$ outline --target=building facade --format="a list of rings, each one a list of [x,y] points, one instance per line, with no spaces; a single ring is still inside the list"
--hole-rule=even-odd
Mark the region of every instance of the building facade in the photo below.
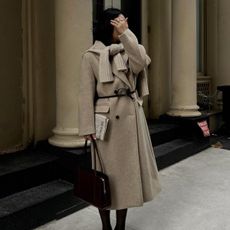
[[[205,86],[207,94],[214,95],[218,85],[230,85],[230,49],[228,45],[230,38],[230,0],[133,0],[131,6],[128,0],[93,0],[10,0],[0,0],[0,7],[0,48],[0,103],[1,107],[0,118],[0,153],[4,154],[26,148],[29,144],[48,139],[51,144],[62,147],[81,147],[84,141],[78,135],[78,94],[80,65],[82,53],[93,43],[92,35],[93,23],[102,9],[113,6],[120,8],[127,12],[131,29],[136,33],[140,41],[147,49],[152,61],[149,71],[149,83],[150,93],[144,104],[146,116],[155,119],[166,113],[172,116],[197,116],[201,114],[198,104],[200,90]],[[218,111],[218,104],[211,108]]]

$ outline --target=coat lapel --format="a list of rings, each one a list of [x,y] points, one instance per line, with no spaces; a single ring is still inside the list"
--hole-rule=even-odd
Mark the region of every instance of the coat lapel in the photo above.
[[[125,72],[123,71],[118,71],[115,67],[115,65],[113,61],[112,63],[112,71],[115,76],[116,77],[117,77],[122,81],[130,88],[131,88],[130,82],[129,82]]]

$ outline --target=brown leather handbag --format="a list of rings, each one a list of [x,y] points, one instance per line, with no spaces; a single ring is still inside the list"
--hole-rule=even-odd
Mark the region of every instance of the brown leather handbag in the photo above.
[[[94,206],[98,207],[96,208],[104,209],[108,208],[111,204],[111,198],[110,191],[109,180],[108,176],[104,173],[104,170],[101,157],[100,156],[97,146],[96,141],[92,138],[91,144],[93,144],[94,152],[94,168],[92,169],[87,169],[80,167],[77,170],[76,176],[76,180],[74,184],[74,194],[79,198]],[[96,156],[98,156],[99,162],[102,170],[101,172],[96,170]],[[84,151],[87,152],[87,139],[85,143]]]

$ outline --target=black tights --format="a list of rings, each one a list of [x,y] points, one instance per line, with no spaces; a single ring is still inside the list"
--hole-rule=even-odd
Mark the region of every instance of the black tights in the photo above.
[[[116,223],[115,230],[125,230],[125,225],[127,213],[127,209],[123,209],[119,210],[116,210]]]
[[[105,210],[99,209],[99,213],[101,218],[102,224],[102,230],[112,230],[112,227],[110,221],[110,210]]]
[[[127,213],[127,209],[123,209],[119,210],[116,210],[116,223],[115,230],[125,230],[125,225]],[[110,210],[103,210],[99,209],[99,213],[101,218],[103,228],[101,229],[106,230],[112,230],[112,228],[110,220]]]

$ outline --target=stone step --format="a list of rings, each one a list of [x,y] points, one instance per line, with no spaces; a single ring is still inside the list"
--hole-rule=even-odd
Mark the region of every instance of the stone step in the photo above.
[[[183,139],[176,139],[171,141],[154,147],[154,151],[156,158],[157,165],[159,170],[169,166],[177,162],[195,154],[209,147],[210,146],[209,139],[203,139],[200,141],[189,140]]]
[[[73,148],[63,148],[50,145],[46,139],[45,141],[41,141],[36,145],[36,149],[37,149],[41,152],[57,156],[59,158],[58,162],[58,166],[60,177],[61,178],[68,181],[72,183],[74,182],[74,173],[76,170],[76,168],[80,166],[80,167],[91,168],[91,155],[89,146],[86,154],[85,151],[83,147]]]
[[[56,218],[59,218],[78,210],[88,205],[77,198],[73,194],[73,184],[70,183],[63,180],[55,180],[50,182],[22,191],[0,199],[0,222],[1,230],[29,230],[44,224]]]
[[[148,121],[148,125],[151,138],[153,146],[156,146],[170,141],[179,137],[181,132],[181,128],[179,125],[173,124],[155,123]]]
[[[57,168],[57,162],[59,158],[54,155],[40,152],[36,150],[26,150],[4,156],[1,156],[0,167],[0,182],[1,186],[0,193],[0,198],[7,196],[16,192],[18,192],[49,181],[59,178],[59,174]]]
[[[198,124],[198,122],[204,121],[208,121],[206,122],[209,123],[209,118],[210,116],[206,114],[202,114],[201,116],[195,117],[175,117],[164,114],[160,116],[159,121],[160,122],[167,124],[175,124],[181,127],[181,129],[180,133],[181,137],[191,138],[194,140],[198,140],[198,141],[203,138],[203,134]]]

